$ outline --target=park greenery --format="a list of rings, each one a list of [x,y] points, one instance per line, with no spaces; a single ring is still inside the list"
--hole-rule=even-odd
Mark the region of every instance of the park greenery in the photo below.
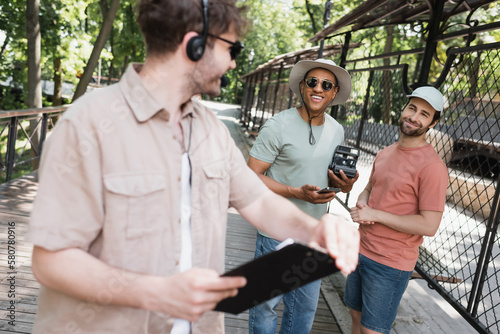
[[[66,104],[82,95],[87,87],[110,84],[118,80],[129,63],[144,61],[145,49],[141,34],[135,21],[135,10],[136,0],[27,0],[0,0],[0,109],[7,110]],[[307,40],[323,28],[324,0],[240,0],[239,4],[247,7],[247,15],[252,25],[243,40],[245,48],[237,61],[237,68],[228,74],[230,84],[216,100],[231,103],[240,103],[244,86],[239,78],[275,56],[318,45]],[[386,50],[408,50],[422,46],[426,25],[415,25],[385,27],[361,31],[353,35],[352,42],[361,43],[362,47],[350,51],[349,58],[356,58],[379,54]],[[38,80],[36,74],[29,74],[29,58],[39,57],[42,81],[53,83],[53,92],[44,88],[42,101],[38,102],[29,96],[30,88],[29,83]],[[38,56],[30,48],[30,27],[34,27],[28,13],[32,6],[39,6],[40,52]],[[333,23],[361,4],[364,0],[347,0],[340,2],[334,0],[329,24]],[[477,12],[474,18],[483,24],[492,22],[499,17],[500,11],[498,3],[493,3],[489,8]],[[438,58],[445,62],[447,49],[452,45],[463,46],[463,41],[458,39],[438,45]],[[476,44],[500,40],[499,32],[491,32]],[[452,30],[464,21],[466,17],[457,17],[447,23]],[[63,83],[72,84],[77,93],[73,96],[63,90]],[[325,41],[327,43],[343,43],[343,35]],[[418,55],[408,55],[406,61],[418,64]],[[441,70],[438,63],[432,70],[431,76],[437,77]],[[387,39],[388,33],[393,35],[389,45]],[[410,76],[416,76],[414,69]]]
[[[41,37],[41,48],[40,59],[42,80],[55,83],[53,93],[44,90],[42,104],[37,107],[71,103],[74,98],[62,90],[63,82],[76,86],[83,81],[86,67],[91,67],[90,77],[86,78],[92,86],[109,84],[119,78],[130,62],[143,62],[145,54],[143,39],[135,21],[135,10],[136,0],[83,0],[73,1],[61,0],[43,1],[0,0],[0,82],[2,86],[0,94],[0,109],[7,110],[21,109],[36,106],[28,101],[28,48],[27,15],[28,7],[39,2],[39,21]],[[242,93],[242,86],[239,77],[275,56],[310,46],[307,40],[323,27],[324,2],[320,0],[243,0],[238,3],[247,7],[247,15],[251,23],[250,29],[243,39],[245,49],[237,60],[237,69],[228,73],[230,85],[223,90],[222,96],[216,99],[221,101],[237,103]],[[98,37],[110,17],[108,14],[114,2],[119,4],[116,15],[111,18],[112,28],[101,50],[97,50],[97,57],[91,61]],[[359,4],[362,0],[351,0],[334,4],[332,20],[340,17]]]
[[[0,110],[14,110],[64,105],[69,104],[88,90],[117,82],[130,62],[144,62],[145,46],[139,29],[135,21],[136,0],[0,0]],[[246,7],[246,15],[251,23],[247,32],[242,38],[245,48],[236,60],[237,68],[227,73],[229,85],[222,89],[222,95],[211,99],[227,103],[241,104],[244,87],[241,77],[277,56],[308,48],[318,46],[318,42],[311,42],[310,38],[324,27],[325,0],[238,0],[239,5]],[[420,48],[424,46],[428,25],[426,21],[411,24],[379,27],[359,30],[352,34],[351,43],[358,46],[349,50],[348,59],[359,59],[390,52]],[[460,38],[439,42],[429,76],[429,82],[435,81],[441,73],[449,48],[491,43],[500,41],[500,29],[479,33],[472,41]],[[498,21],[500,14],[500,1],[496,1],[474,12],[470,17],[465,13],[451,18],[441,26],[441,34],[464,29],[464,23],[468,21],[475,25],[483,25]],[[30,128],[35,129],[40,125],[40,118],[20,120],[15,151],[21,161],[30,162],[30,146],[38,147],[38,134],[30,134]],[[410,53],[400,58],[387,58],[356,62],[356,68],[393,65],[397,62],[409,64],[408,82],[416,82],[423,54]],[[384,107],[383,94],[373,94],[369,112],[375,122],[393,123],[397,116],[394,111]],[[333,24],[348,14],[366,0],[332,1],[331,15],[327,25]],[[358,106],[363,104],[367,82],[366,73],[353,75],[352,104]],[[0,120],[0,156],[5,158],[9,119]],[[344,44],[345,38],[344,29],[325,41],[325,45]],[[375,78],[380,82],[391,82],[393,92],[399,92],[401,77],[393,76],[389,78]],[[499,68],[500,59],[488,59],[490,66],[482,72],[495,71]],[[13,177],[21,174],[35,166],[26,163],[16,168]],[[392,106],[399,106],[404,99],[402,92],[393,97]],[[360,118],[359,113],[346,114],[344,121],[348,123]],[[471,78],[463,78],[457,81],[457,90],[462,82]],[[489,84],[477,88],[485,90],[493,84]],[[464,62],[461,66],[478,66]],[[376,85],[372,89],[385,90]],[[348,71],[354,64],[347,64]],[[339,62],[337,54],[333,61]],[[0,181],[4,177],[0,171]],[[496,76],[490,75],[490,81]]]

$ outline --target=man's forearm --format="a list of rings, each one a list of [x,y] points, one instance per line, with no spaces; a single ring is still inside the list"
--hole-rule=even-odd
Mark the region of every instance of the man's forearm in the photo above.
[[[35,247],[33,254],[32,268],[36,278],[44,285],[54,290],[82,300],[105,305],[114,305],[140,308],[167,314],[175,318],[181,318],[191,321],[195,321],[206,312],[213,309],[220,300],[237,295],[238,289],[246,284],[244,277],[221,277],[214,269],[200,268],[193,268],[187,271],[166,276],[155,276],[135,273],[110,266],[80,249],[72,248],[59,251],[49,251],[39,247]]]
[[[298,196],[298,192],[297,188],[283,184],[263,174],[257,173],[258,176],[269,189],[275,193],[281,196],[288,198],[299,198]]]
[[[53,252],[34,246],[32,268],[35,276],[43,285],[76,298],[96,303],[144,308],[147,306],[141,302],[149,296],[148,282],[150,278],[146,276],[111,267],[82,250],[75,248]]]
[[[334,216],[326,213],[319,221],[303,212],[289,201],[270,191],[268,191],[246,207],[239,210],[243,217],[259,229],[265,232],[277,240],[283,240],[287,238],[292,238],[316,248],[324,250],[337,260],[336,265],[344,274],[348,274],[355,269],[357,262],[359,247],[359,233],[346,218],[339,216]]]
[[[369,190],[365,188],[362,193],[358,196],[358,198],[357,202],[368,203],[369,198],[370,194],[370,192]]]
[[[351,208],[351,216],[353,221],[361,223],[372,222],[384,225],[400,232],[418,235],[433,236],[436,232],[439,226],[443,212],[433,211],[422,211],[418,214],[412,215],[398,215],[383,211],[374,209],[367,206]]]
[[[243,209],[239,210],[240,214],[248,221],[260,230],[268,234],[278,240],[283,240],[287,238],[293,238],[301,241],[307,243],[310,239],[314,230],[318,226],[318,221],[312,217],[304,213],[288,200],[272,192],[266,192],[265,194]]]
[[[436,232],[439,226],[441,220],[442,214],[441,212],[425,211],[415,215],[397,215],[378,210],[373,210],[376,212],[374,221],[381,223],[391,228],[404,233],[427,236],[433,236]]]

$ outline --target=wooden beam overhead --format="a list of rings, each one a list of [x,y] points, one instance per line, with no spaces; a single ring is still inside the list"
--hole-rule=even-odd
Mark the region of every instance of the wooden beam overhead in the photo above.
[[[383,5],[390,0],[371,0],[363,3],[355,9],[352,12],[345,16],[334,24],[326,27],[326,28],[319,32],[310,39],[310,41],[315,41],[323,39],[331,33],[341,28],[349,25],[353,23],[361,17],[365,15],[375,9]]]
[[[356,31],[364,29],[388,25],[401,24],[408,24],[416,22],[428,22],[431,16],[432,5],[436,0],[369,0],[362,3],[348,14],[319,32],[309,39],[309,41],[317,41],[349,31]],[[463,13],[472,11],[497,1],[493,0],[447,0],[444,6],[441,21],[445,22],[449,18]]]

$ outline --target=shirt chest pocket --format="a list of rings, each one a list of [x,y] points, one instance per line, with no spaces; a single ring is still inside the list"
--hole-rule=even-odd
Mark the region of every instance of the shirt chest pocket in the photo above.
[[[214,208],[218,208],[224,212],[227,210],[229,199],[229,190],[230,186],[229,181],[230,181],[227,169],[226,162],[221,160],[209,163],[203,166],[203,181],[201,197],[202,205],[210,205]]]
[[[116,231],[109,231],[120,233],[124,228],[127,238],[136,238],[159,230],[165,222],[165,196],[166,182],[164,176],[159,173],[150,173],[148,174],[117,174],[104,176],[104,183],[106,191],[106,219],[111,221],[111,226],[115,226]]]

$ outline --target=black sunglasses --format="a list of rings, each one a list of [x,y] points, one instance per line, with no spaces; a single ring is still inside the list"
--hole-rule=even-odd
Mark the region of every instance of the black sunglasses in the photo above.
[[[210,34],[207,34],[212,37],[220,40],[230,44],[231,46],[229,49],[231,57],[232,60],[236,59],[244,47],[243,43],[239,42],[241,41],[232,42],[221,37]]]
[[[310,88],[315,88],[320,81],[320,80],[314,77],[310,77],[305,79],[306,85]],[[326,80],[321,81],[321,86],[324,92],[325,91],[330,91],[335,85],[330,80],[324,79]]]

